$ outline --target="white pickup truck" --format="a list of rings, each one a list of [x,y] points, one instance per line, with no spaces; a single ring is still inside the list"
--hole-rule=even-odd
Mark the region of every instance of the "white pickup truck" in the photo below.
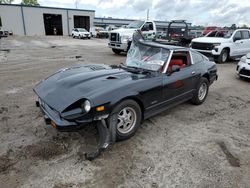
[[[233,58],[240,57],[250,52],[250,30],[246,29],[238,29],[234,31],[231,30],[227,31],[224,30],[220,31],[213,31],[208,34],[204,37],[201,37],[193,39],[190,45],[191,48],[202,53],[209,54],[213,56],[216,62],[221,63],[225,63],[228,59]]]
[[[110,33],[108,46],[111,48],[114,53],[118,54],[124,51],[124,52],[128,51],[132,40],[133,33],[137,30],[141,30],[142,33],[146,39],[153,39],[156,35],[156,26],[155,22],[151,21],[135,21],[131,23],[125,28],[121,28],[111,31]]]

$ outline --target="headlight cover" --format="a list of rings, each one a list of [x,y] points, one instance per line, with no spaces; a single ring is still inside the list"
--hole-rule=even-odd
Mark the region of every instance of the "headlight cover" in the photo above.
[[[221,43],[214,43],[213,46],[216,47],[221,45]]]
[[[122,42],[126,42],[132,39],[131,38],[131,37],[127,35],[123,35],[125,36],[121,36],[121,40]]]
[[[246,63],[247,56],[246,58],[246,56],[242,56],[244,57],[241,57],[240,61],[244,63]]]
[[[85,100],[82,104],[81,106],[84,111],[84,112],[88,113],[91,109],[91,104],[89,100]]]

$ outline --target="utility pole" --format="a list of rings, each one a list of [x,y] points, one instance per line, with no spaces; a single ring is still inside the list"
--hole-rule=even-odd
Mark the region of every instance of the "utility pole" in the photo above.
[[[79,4],[78,0],[75,0],[75,7],[77,10],[78,6],[78,2]]]
[[[149,18],[149,9],[147,9],[147,21]]]

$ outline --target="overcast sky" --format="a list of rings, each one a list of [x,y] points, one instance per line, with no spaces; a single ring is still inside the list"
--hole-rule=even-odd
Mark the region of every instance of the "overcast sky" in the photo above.
[[[133,19],[145,19],[147,10],[148,8],[150,11],[150,19],[155,20],[163,20],[180,19],[184,19],[190,22],[194,25],[207,25],[230,26],[234,23],[239,26],[246,24],[250,27],[250,0],[78,0],[78,9],[91,9],[96,10],[96,17],[130,18]],[[66,8],[76,8],[75,0],[38,0],[41,6],[63,7]],[[20,3],[22,0],[15,0],[14,3]]]

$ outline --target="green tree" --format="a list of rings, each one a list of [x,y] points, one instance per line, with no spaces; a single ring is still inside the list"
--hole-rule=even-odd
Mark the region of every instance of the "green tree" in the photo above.
[[[40,5],[37,0],[22,0],[22,3],[20,4],[25,5],[38,6]]]
[[[245,23],[243,26],[240,27],[243,29],[248,29],[248,27]]]
[[[236,24],[232,24],[230,28],[233,29],[237,29],[237,28]]]
[[[0,0],[0,4],[10,4],[15,0]]]

